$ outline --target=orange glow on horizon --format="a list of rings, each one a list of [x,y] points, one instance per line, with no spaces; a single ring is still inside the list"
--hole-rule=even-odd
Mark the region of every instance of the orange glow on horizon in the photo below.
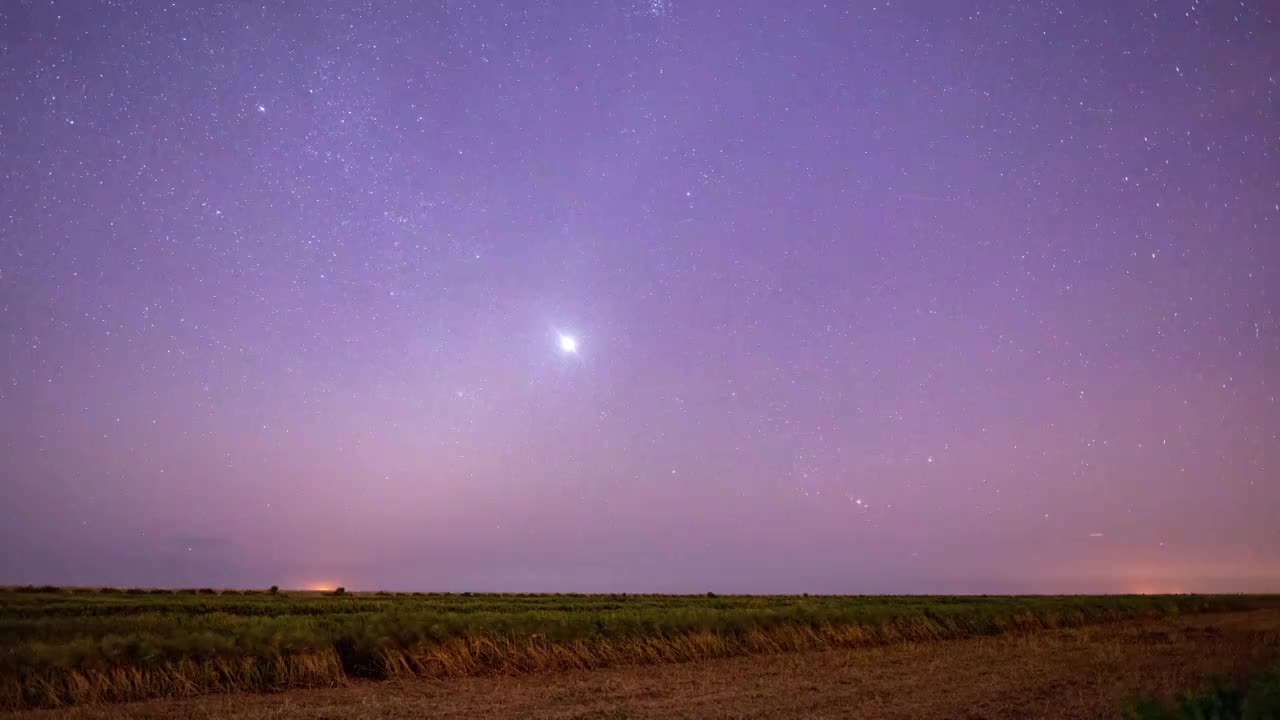
[[[1126,584],[1125,591],[1130,594],[1145,595],[1156,595],[1179,594],[1186,592],[1185,588],[1180,586],[1176,581],[1163,578],[1144,577],[1133,579]]]

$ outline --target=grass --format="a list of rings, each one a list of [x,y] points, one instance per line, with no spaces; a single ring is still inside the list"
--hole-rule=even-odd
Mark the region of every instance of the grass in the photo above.
[[[1025,597],[865,596],[731,596],[336,593],[263,592],[259,593],[90,591],[53,588],[25,588],[0,594],[0,708],[25,708],[181,696],[236,690],[261,691],[342,685],[348,677],[448,677],[677,662],[748,654],[861,646],[979,636],[1191,613],[1280,606],[1280,598],[1257,596],[1029,596]]]
[[[1280,663],[1273,668],[1246,683],[1217,682],[1212,688],[1185,695],[1178,703],[1166,703],[1151,699],[1144,699],[1134,704],[1124,715],[1126,720],[1273,720],[1280,717]]]
[[[274,693],[253,692],[167,698],[128,704],[86,704],[28,714],[46,720],[166,720],[193,716],[213,720],[278,720],[282,718],[349,718],[353,720],[431,717],[504,719],[627,718],[634,720],[700,720],[707,717],[801,720],[817,717],[883,718],[887,720],[939,720],[962,717],[1013,720],[1032,718],[1118,718],[1134,697],[1178,698],[1189,689],[1210,687],[1214,677],[1248,678],[1280,661],[1280,609],[1245,612],[1210,613],[1108,623],[1029,633],[1009,633],[933,643],[895,643],[808,653],[758,654],[707,662],[617,666],[588,671],[470,677],[458,681],[430,682],[349,679],[342,687]]]

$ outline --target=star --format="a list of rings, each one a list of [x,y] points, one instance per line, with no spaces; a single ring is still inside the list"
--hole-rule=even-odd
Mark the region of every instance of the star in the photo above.
[[[876,36],[933,37],[941,19],[889,3],[769,4],[770,56],[755,72],[764,100],[752,103],[737,58],[761,28],[687,0],[574,3],[571,34],[555,13],[522,13],[510,30],[522,53],[496,56],[470,33],[490,22],[483,3],[381,3],[377,22],[318,7],[301,15],[269,2],[250,19],[171,2],[161,29],[116,12],[93,17],[95,34],[139,34],[142,41],[63,63],[79,42],[53,11],[22,14],[33,45],[12,56],[25,83],[4,123],[41,132],[23,147],[22,203],[0,203],[0,286],[24,289],[2,299],[0,443],[35,458],[4,469],[10,505],[62,517],[13,553],[0,553],[0,578],[14,575],[39,543],[95,545],[39,564],[43,580],[131,577],[125,558],[143,558],[155,583],[280,583],[506,588],[526,584],[526,567],[390,562],[360,570],[285,553],[231,572],[208,543],[179,541],[206,523],[229,543],[325,544],[330,514],[348,521],[354,557],[436,542],[434,524],[377,508],[449,496],[450,542],[489,549],[523,541],[539,559],[539,589],[709,589],[700,577],[742,588],[839,592],[864,586],[920,591],[1122,591],[1129,566],[1208,591],[1280,584],[1280,564],[1257,550],[1280,465],[1270,446],[1280,434],[1280,331],[1274,240],[1280,217],[1274,61],[1253,54],[1269,2],[1203,14],[1194,44],[1179,41],[1191,22],[1128,12],[1074,29],[1094,52],[1070,78],[1040,71],[1081,60],[1072,43],[1051,43],[1001,71],[1000,85],[1057,101],[1027,104],[1023,93],[957,87],[941,80],[982,72],[976,58],[1012,39],[1006,23],[981,21],[917,57]],[[1051,4],[1023,3],[1018,28],[1051,32],[1065,21]],[[819,572],[871,540],[876,554],[849,579]],[[809,550],[792,564],[753,561],[756,541]],[[916,122],[888,88],[905,87],[930,113]],[[305,518],[287,505],[273,528],[274,499],[306,491]],[[814,56],[817,35],[859,53]],[[370,501],[351,508],[349,487],[335,478],[358,478]],[[589,74],[548,77],[589,58]],[[143,518],[129,511],[136,496],[155,501]],[[165,564],[179,551],[191,555],[189,572]],[[1144,47],[1178,48],[1139,63]]]

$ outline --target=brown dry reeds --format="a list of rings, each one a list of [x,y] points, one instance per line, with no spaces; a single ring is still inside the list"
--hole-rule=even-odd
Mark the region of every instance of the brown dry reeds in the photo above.
[[[0,708],[13,709],[62,706],[76,704],[125,702],[158,697],[182,697],[221,692],[248,691],[274,691],[296,688],[332,687],[345,683],[346,675],[336,651],[328,650],[287,656],[224,658],[169,662],[147,667],[119,667],[49,671],[18,678],[5,678],[0,684]]]
[[[607,666],[666,664],[747,655],[875,646],[899,642],[929,642],[992,634],[990,626],[967,623],[959,618],[940,616],[918,616],[891,620],[874,625],[785,625],[749,629],[744,632],[724,633],[708,630],[696,630],[663,636],[605,637],[556,643],[542,635],[520,636],[484,633],[411,648],[389,648],[382,650],[379,660],[386,678],[423,677],[449,679],[481,675],[599,669]],[[1094,614],[1026,611],[995,619],[999,632],[1023,632],[1068,627],[1119,619],[1135,619],[1165,615],[1163,611]]]

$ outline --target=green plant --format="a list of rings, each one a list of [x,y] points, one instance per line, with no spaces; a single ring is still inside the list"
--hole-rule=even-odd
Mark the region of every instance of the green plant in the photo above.
[[[380,597],[347,593],[343,588],[332,593],[199,595],[196,590],[110,597],[0,592],[0,709],[161,696],[177,693],[332,685],[352,676],[391,677],[411,674],[444,677],[603,666],[621,662],[669,662],[767,652],[918,642],[1211,611],[1280,607],[1280,596],[988,597],[908,596],[904,597],[776,596],[707,595],[449,594]],[[346,595],[340,603],[326,595]]]
[[[1127,720],[1274,720],[1280,717],[1280,665],[1271,671],[1260,675],[1247,684],[1235,685],[1219,681],[1209,688],[1199,692],[1186,694],[1175,704],[1163,703],[1151,698],[1139,700],[1127,708],[1123,716]]]

